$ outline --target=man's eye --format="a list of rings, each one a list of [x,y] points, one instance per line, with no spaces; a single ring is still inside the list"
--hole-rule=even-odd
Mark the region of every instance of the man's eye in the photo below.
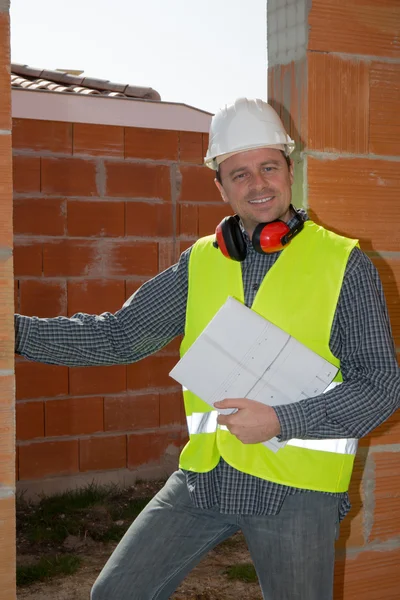
[[[274,170],[274,168],[269,166],[270,167],[264,167],[264,171],[270,172]]]
[[[245,177],[246,173],[239,173],[241,174],[237,174],[234,178],[234,181],[242,179]]]

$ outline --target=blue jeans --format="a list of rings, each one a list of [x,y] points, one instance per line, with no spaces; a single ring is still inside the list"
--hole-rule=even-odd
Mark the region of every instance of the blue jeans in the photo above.
[[[184,578],[212,548],[241,529],[247,542],[265,600],[332,600],[334,560],[334,545],[338,524],[339,499],[321,493],[306,493],[287,496],[278,515],[268,516],[227,515],[218,513],[218,508],[206,510],[193,507],[188,493],[185,474],[178,470],[169,479],[161,491],[155,496],[130,527],[101,572],[92,589],[91,600],[166,600],[171,596]]]

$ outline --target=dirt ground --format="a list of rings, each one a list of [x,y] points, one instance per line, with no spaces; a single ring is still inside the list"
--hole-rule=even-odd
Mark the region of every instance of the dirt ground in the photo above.
[[[17,600],[89,600],[91,587],[118,542],[95,541],[87,532],[95,533],[108,526],[110,517],[103,506],[92,509],[83,511],[85,520],[82,524],[86,534],[79,536],[69,535],[62,544],[50,542],[33,543],[28,541],[23,523],[24,517],[33,507],[26,507],[17,514],[17,565],[30,565],[49,552],[56,553],[71,553],[80,557],[83,563],[73,575],[57,577],[23,587],[17,589]],[[229,579],[225,571],[233,565],[247,564],[251,562],[248,549],[240,532],[211,551],[183,582],[170,600],[231,600],[235,597],[239,600],[263,600],[257,583]],[[161,483],[146,483],[135,486],[133,493],[136,498],[151,497],[161,488]],[[117,500],[123,503],[127,496],[123,496]],[[56,524],[52,517],[53,528]]]
[[[246,563],[250,561],[247,549],[240,535],[234,537],[232,546],[222,546],[212,551],[192,572],[180,586],[171,599],[176,600],[231,600],[235,598],[242,600],[263,600],[258,584],[229,580],[224,573],[225,569],[233,564]],[[90,590],[92,585],[115,545],[112,544],[93,543],[78,552],[83,560],[82,566],[74,575],[34,584],[26,588],[19,588],[17,596],[18,600],[88,600],[90,596]]]

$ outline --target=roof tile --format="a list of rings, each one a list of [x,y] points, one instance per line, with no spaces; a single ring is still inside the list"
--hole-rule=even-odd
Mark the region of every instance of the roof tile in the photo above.
[[[113,92],[118,92],[123,94],[128,86],[128,84],[124,84],[107,81],[103,81],[103,89],[106,90]]]
[[[41,73],[40,78],[44,79],[58,83],[64,83],[63,77],[64,73],[59,71],[50,70],[44,69]],[[26,76],[29,76],[29,73],[26,73]]]
[[[87,95],[99,95],[109,97],[118,97],[156,101],[161,101],[160,94],[155,90],[151,88],[119,83],[114,83],[107,80],[73,75],[65,72],[46,69],[39,69],[15,63],[11,63],[11,84],[13,88],[43,90],[54,92],[66,92]]]
[[[16,74],[25,76],[28,75],[32,77],[40,77],[43,70],[44,69],[39,69],[20,64],[14,63],[13,63],[12,67],[12,72]]]

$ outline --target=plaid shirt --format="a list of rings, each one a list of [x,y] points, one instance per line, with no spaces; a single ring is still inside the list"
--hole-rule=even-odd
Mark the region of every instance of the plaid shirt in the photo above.
[[[361,250],[355,248],[350,254],[331,331],[330,350],[340,360],[344,383],[326,394],[285,406],[275,408],[281,425],[281,438],[287,440],[294,437],[312,439],[351,437],[358,438],[368,433],[389,417],[400,406],[400,378],[385,300],[379,276],[373,264]],[[189,249],[182,254],[178,263],[147,282],[115,314],[107,313],[98,316],[79,313],[70,318],[60,317],[45,319],[16,315],[16,352],[29,359],[50,364],[77,366],[111,365],[132,363],[158,351],[176,337],[184,333],[188,286]],[[194,505],[203,508],[218,506],[221,513],[265,515],[278,513],[287,494],[303,493],[307,491],[277,484],[238,471],[221,459],[216,468],[207,473],[187,473],[187,484]],[[264,276],[279,257],[280,252],[262,255],[256,252],[247,237],[247,256],[242,264],[245,304],[251,306]],[[347,493],[333,495],[341,498],[340,519],[346,515],[350,507]]]

